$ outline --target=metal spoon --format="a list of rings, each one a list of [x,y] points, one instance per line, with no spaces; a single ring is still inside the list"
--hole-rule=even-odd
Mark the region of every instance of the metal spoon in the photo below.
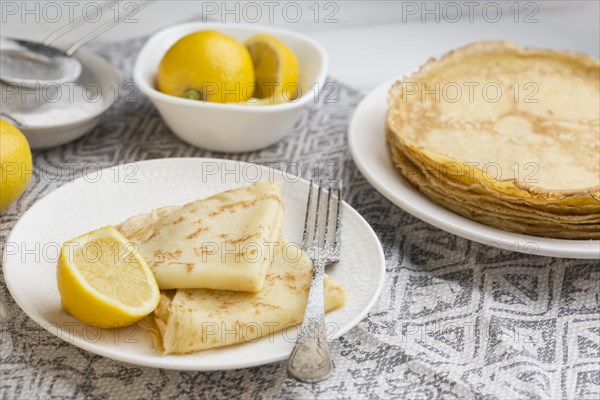
[[[52,47],[51,43],[78,27],[87,21],[84,14],[72,22],[62,27],[51,34],[41,43],[18,39],[4,38],[0,39],[0,80],[11,85],[34,88],[49,84],[57,84],[74,81],[80,76],[82,69],[81,62],[72,56],[78,48],[112,28],[151,3],[147,0],[137,4],[130,13],[125,13],[116,21],[112,18],[76,41],[65,51]],[[109,1],[101,7],[99,13],[111,7],[119,1]]]
[[[70,56],[64,51],[41,43],[18,39],[2,38],[0,42],[0,80],[13,85],[29,87],[51,83],[58,83],[73,82],[80,76],[82,68],[80,62],[75,58]]]

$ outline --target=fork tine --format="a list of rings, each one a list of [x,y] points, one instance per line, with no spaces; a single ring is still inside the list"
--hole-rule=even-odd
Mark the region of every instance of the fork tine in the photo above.
[[[339,181],[337,189],[337,205],[335,227],[335,238],[332,257],[332,262],[337,262],[339,258],[340,249],[341,245],[341,220],[342,198],[342,183]]]
[[[309,187],[309,191],[307,200],[306,211],[303,234],[302,245],[303,250],[306,251],[308,248],[310,243],[309,239],[310,235],[310,215],[312,200],[313,187],[316,181],[314,177],[311,180]]]
[[[332,201],[332,195],[333,189],[331,186],[328,191],[327,202],[327,209],[325,221],[324,245],[324,248],[327,253],[327,256],[330,256],[332,249],[333,251],[330,236],[330,228],[331,224],[330,222],[332,211],[333,202]]]
[[[320,179],[318,185],[317,200],[315,212],[314,232],[313,243],[313,249],[316,256],[320,258],[319,250],[319,246],[320,242],[319,237],[320,231],[319,233],[320,219],[321,197],[323,189],[321,180]]]

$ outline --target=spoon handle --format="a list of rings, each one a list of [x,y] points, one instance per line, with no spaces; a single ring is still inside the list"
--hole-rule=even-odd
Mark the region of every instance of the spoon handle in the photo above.
[[[82,15],[51,33],[44,39],[42,43],[47,46],[51,45],[54,41],[63,36],[69,33],[77,28],[87,22],[87,16],[84,12]],[[117,0],[112,0],[114,1],[107,2],[101,6],[98,12],[102,13],[111,7],[119,1]]]
[[[136,4],[136,7],[130,12],[123,15],[115,22],[114,19],[111,19],[101,25],[89,33],[85,35],[75,42],[66,50],[66,54],[70,56],[78,49],[85,44],[99,36],[118,25],[122,22],[128,18],[141,10],[151,4],[151,0],[145,0]]]

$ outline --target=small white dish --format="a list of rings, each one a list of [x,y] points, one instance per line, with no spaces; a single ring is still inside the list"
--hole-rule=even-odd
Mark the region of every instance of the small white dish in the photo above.
[[[400,76],[383,83],[374,89],[361,101],[354,114],[350,124],[348,134],[350,150],[355,163],[367,180],[383,195],[396,205],[418,218],[443,230],[480,243],[508,250],[531,254],[569,258],[594,259],[600,258],[600,240],[569,240],[548,238],[519,234],[505,231],[482,224],[461,216],[435,203],[416,189],[401,176],[394,166],[388,150],[384,133],[388,90],[396,80],[401,79]]]
[[[327,55],[322,47],[313,40],[303,35],[291,31],[263,26],[196,22],[177,25],[163,30],[151,37],[142,49],[136,61],[133,74],[136,83],[142,92],[148,96],[158,110],[164,121],[174,134],[190,144],[210,150],[225,152],[244,152],[264,148],[282,139],[290,130],[298,119],[303,108],[315,99],[325,83],[328,63]],[[230,36],[241,42],[258,33],[266,33],[279,39],[295,53],[299,61],[300,71],[299,87],[301,95],[292,102],[282,104],[258,106],[212,103],[186,99],[168,95],[158,91],[155,87],[156,74],[161,60],[170,47],[182,37],[194,32],[204,30],[214,30]]]
[[[127,328],[106,330],[90,327],[81,323],[61,310],[56,280],[56,262],[61,245],[67,240],[80,234],[108,224],[117,224],[130,216],[168,205],[178,205],[229,189],[261,181],[283,181],[285,209],[283,235],[289,241],[301,242],[309,183],[276,170],[253,164],[227,160],[192,158],[154,160],[122,165],[91,174],[63,186],[36,202],[18,221],[5,243],[3,269],[6,285],[18,305],[38,324],[67,342],[99,355],[139,365],[161,368],[189,370],[218,370],[242,368],[265,364],[286,359],[292,350],[297,332],[295,328],[273,334],[253,342],[185,355],[161,356],[153,350],[149,334],[136,325]],[[343,202],[342,217],[342,253],[338,264],[328,267],[326,272],[346,288],[349,297],[345,306],[326,315],[329,338],[334,339],[347,332],[364,318],[377,299],[383,285],[385,270],[385,259],[378,238],[365,220],[347,204]]]
[[[83,49],[79,49],[75,55],[80,61],[82,65],[82,72],[79,78],[74,82],[58,85],[47,85],[37,92],[32,89],[10,88],[11,92],[3,95],[3,111],[20,123],[18,127],[25,135],[32,149],[41,149],[53,147],[64,144],[77,139],[93,129],[100,121],[103,115],[112,105],[116,101],[121,83],[119,75],[113,66],[103,58]],[[78,112],[74,108],[74,97],[78,97],[87,101],[86,108]],[[13,104],[24,110],[24,119],[18,114],[10,111]],[[54,119],[44,123],[40,122],[42,115]],[[57,121],[58,113],[64,114],[68,113],[69,117],[63,117]],[[4,103],[4,100],[17,102],[12,104]],[[28,121],[37,120],[29,125]],[[4,85],[3,90],[8,90]],[[60,110],[55,109],[60,105]]]

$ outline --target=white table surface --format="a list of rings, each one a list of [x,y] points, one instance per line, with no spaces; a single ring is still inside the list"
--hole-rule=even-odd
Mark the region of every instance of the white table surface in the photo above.
[[[262,16],[256,23],[270,24],[306,33],[320,42],[326,49],[330,57],[330,76],[365,91],[374,87],[380,82],[414,68],[433,56],[438,56],[453,48],[476,40],[493,39],[507,39],[521,44],[584,52],[600,57],[600,9],[598,1],[543,1],[457,1],[452,3],[459,6],[462,16],[457,18],[456,9],[442,1],[424,3],[420,1],[340,1],[319,3],[319,22],[314,22],[314,1],[299,1],[255,2]],[[96,40],[103,41],[116,41],[148,34],[160,28],[203,15],[203,11],[209,21],[240,22],[253,22],[255,9],[245,8],[244,2],[198,1],[171,1],[161,0],[140,11],[134,17],[138,21],[120,25]],[[66,5],[70,2],[48,2],[61,6],[60,14],[56,14],[56,9],[41,2],[2,1],[2,27],[0,35],[41,40],[51,32],[83,12],[83,5]],[[502,15],[497,22],[492,22],[497,4],[502,8]],[[337,22],[324,23],[325,16],[334,11]],[[297,22],[292,22],[298,4],[303,14]],[[116,7],[104,14],[104,18],[114,18]],[[125,6],[132,1],[123,0],[120,10],[126,13]],[[524,22],[531,12],[535,21]],[[520,14],[515,23],[515,8]],[[88,8],[91,19],[95,9]],[[273,21],[268,20],[270,7]],[[437,13],[425,13],[437,8]],[[83,26],[79,32],[86,32]]]

